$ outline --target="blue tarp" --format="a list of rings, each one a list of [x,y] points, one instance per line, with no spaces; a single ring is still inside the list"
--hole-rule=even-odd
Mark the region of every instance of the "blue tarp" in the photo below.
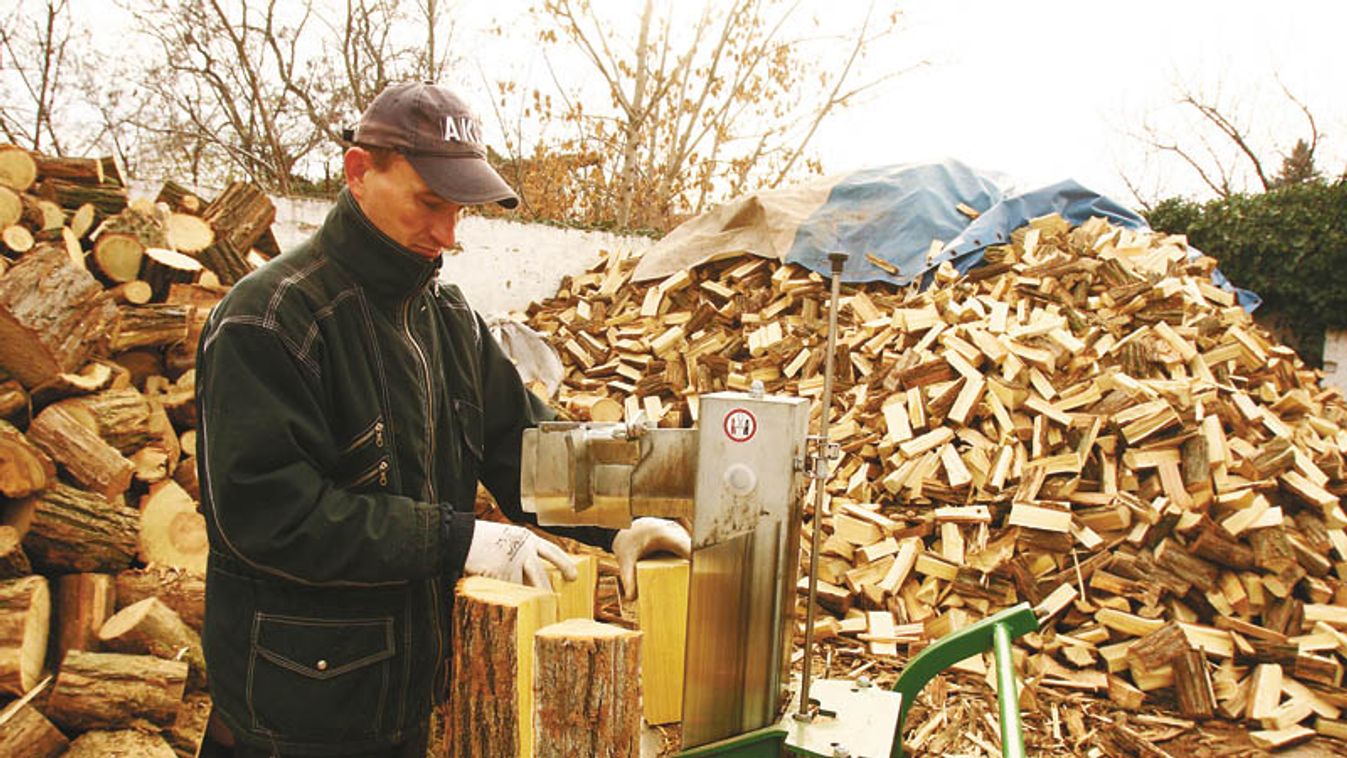
[[[934,268],[948,259],[963,273],[982,262],[985,248],[1009,242],[1011,232],[1036,217],[1055,212],[1076,226],[1097,215],[1116,225],[1134,229],[1147,229],[1144,218],[1120,204],[1071,180],[1008,196],[993,178],[952,160],[937,164],[884,167],[860,171],[843,177],[832,186],[825,201],[802,220],[784,259],[824,274],[828,273],[827,253],[838,249],[851,253],[842,278],[847,282],[887,281],[902,286],[920,278],[928,285]],[[1234,288],[1218,270],[1212,277],[1217,284],[1236,293],[1242,306],[1251,311],[1262,302],[1253,292]],[[899,269],[897,276],[867,260],[866,254],[880,258]],[[939,254],[927,262],[932,239],[946,242]],[[956,209],[961,204],[980,212],[974,221]]]

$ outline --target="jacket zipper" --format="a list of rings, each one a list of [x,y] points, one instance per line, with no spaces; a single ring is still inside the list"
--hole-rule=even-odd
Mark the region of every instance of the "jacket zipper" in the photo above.
[[[381,416],[366,430],[339,452],[342,455],[346,455],[362,446],[372,438],[376,438],[376,446],[382,448],[384,444],[384,424]]]
[[[345,487],[351,489],[362,486],[372,481],[377,477],[381,486],[387,486],[388,482],[389,459],[385,456],[378,461],[379,462]]]
[[[403,325],[406,338],[416,355],[420,364],[425,383],[426,442],[426,489],[430,502],[438,502],[435,491],[434,453],[435,449],[434,417],[433,410],[433,386],[428,361],[422,349],[413,336],[410,324],[410,314],[411,306],[416,294],[404,301],[403,312]]]
[[[430,502],[438,503],[435,493],[434,453],[435,447],[432,380],[428,361],[422,349],[413,336],[410,323],[411,306],[416,294],[404,301],[403,312],[403,325],[406,338],[416,354],[421,366],[425,382],[427,455],[426,453],[427,489]],[[430,702],[434,702],[435,688],[444,664],[443,635],[438,580],[433,578],[428,589],[432,611],[432,619],[436,648],[435,660],[437,664],[432,673],[430,684]]]

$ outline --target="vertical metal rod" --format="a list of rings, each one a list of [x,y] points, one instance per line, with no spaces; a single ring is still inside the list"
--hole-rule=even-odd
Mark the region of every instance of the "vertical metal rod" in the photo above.
[[[1003,758],[1024,758],[1025,752],[1018,698],[1017,680],[1014,666],[1009,625],[1005,622],[994,625],[994,652],[997,676],[997,691],[999,707]]]
[[[831,252],[829,256],[831,267],[831,286],[824,381],[818,439],[815,447],[814,470],[811,474],[815,486],[809,567],[802,681],[797,718],[807,720],[809,716],[809,696],[812,674],[812,662],[817,582],[818,556],[821,548],[822,512],[828,474],[828,442],[834,373],[834,362],[837,328],[837,316],[842,270],[848,255],[844,252]]]

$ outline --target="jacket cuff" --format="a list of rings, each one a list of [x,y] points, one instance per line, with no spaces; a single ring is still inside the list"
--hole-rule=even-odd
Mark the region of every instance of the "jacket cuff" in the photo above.
[[[441,575],[456,576],[462,573],[475,530],[476,516],[474,512],[458,512],[442,505],[440,530],[441,546]]]

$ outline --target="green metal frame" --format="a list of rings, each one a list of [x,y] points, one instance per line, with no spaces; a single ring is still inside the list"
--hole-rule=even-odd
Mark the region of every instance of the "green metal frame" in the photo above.
[[[925,685],[938,674],[965,659],[992,650],[994,654],[997,674],[1002,750],[1003,758],[1025,758],[1025,751],[1018,700],[1018,683],[1013,662],[1011,643],[1013,639],[1039,629],[1038,621],[1029,603],[1021,603],[969,626],[946,635],[926,648],[908,662],[893,689],[902,695],[891,758],[903,758],[902,739],[907,712]],[[775,725],[679,752],[681,758],[778,758],[786,748],[787,730]]]
[[[715,742],[685,750],[677,754],[679,758],[709,758],[713,756],[717,758],[780,758],[784,748],[787,732],[784,728],[774,725]]]
[[[902,696],[892,758],[902,758],[902,739],[907,711],[925,685],[939,673],[965,659],[992,649],[995,657],[1003,758],[1024,758],[1025,753],[1018,701],[1018,685],[1013,662],[1011,643],[1013,639],[1039,629],[1038,621],[1029,603],[1022,603],[947,635],[926,648],[908,662],[894,687]]]

